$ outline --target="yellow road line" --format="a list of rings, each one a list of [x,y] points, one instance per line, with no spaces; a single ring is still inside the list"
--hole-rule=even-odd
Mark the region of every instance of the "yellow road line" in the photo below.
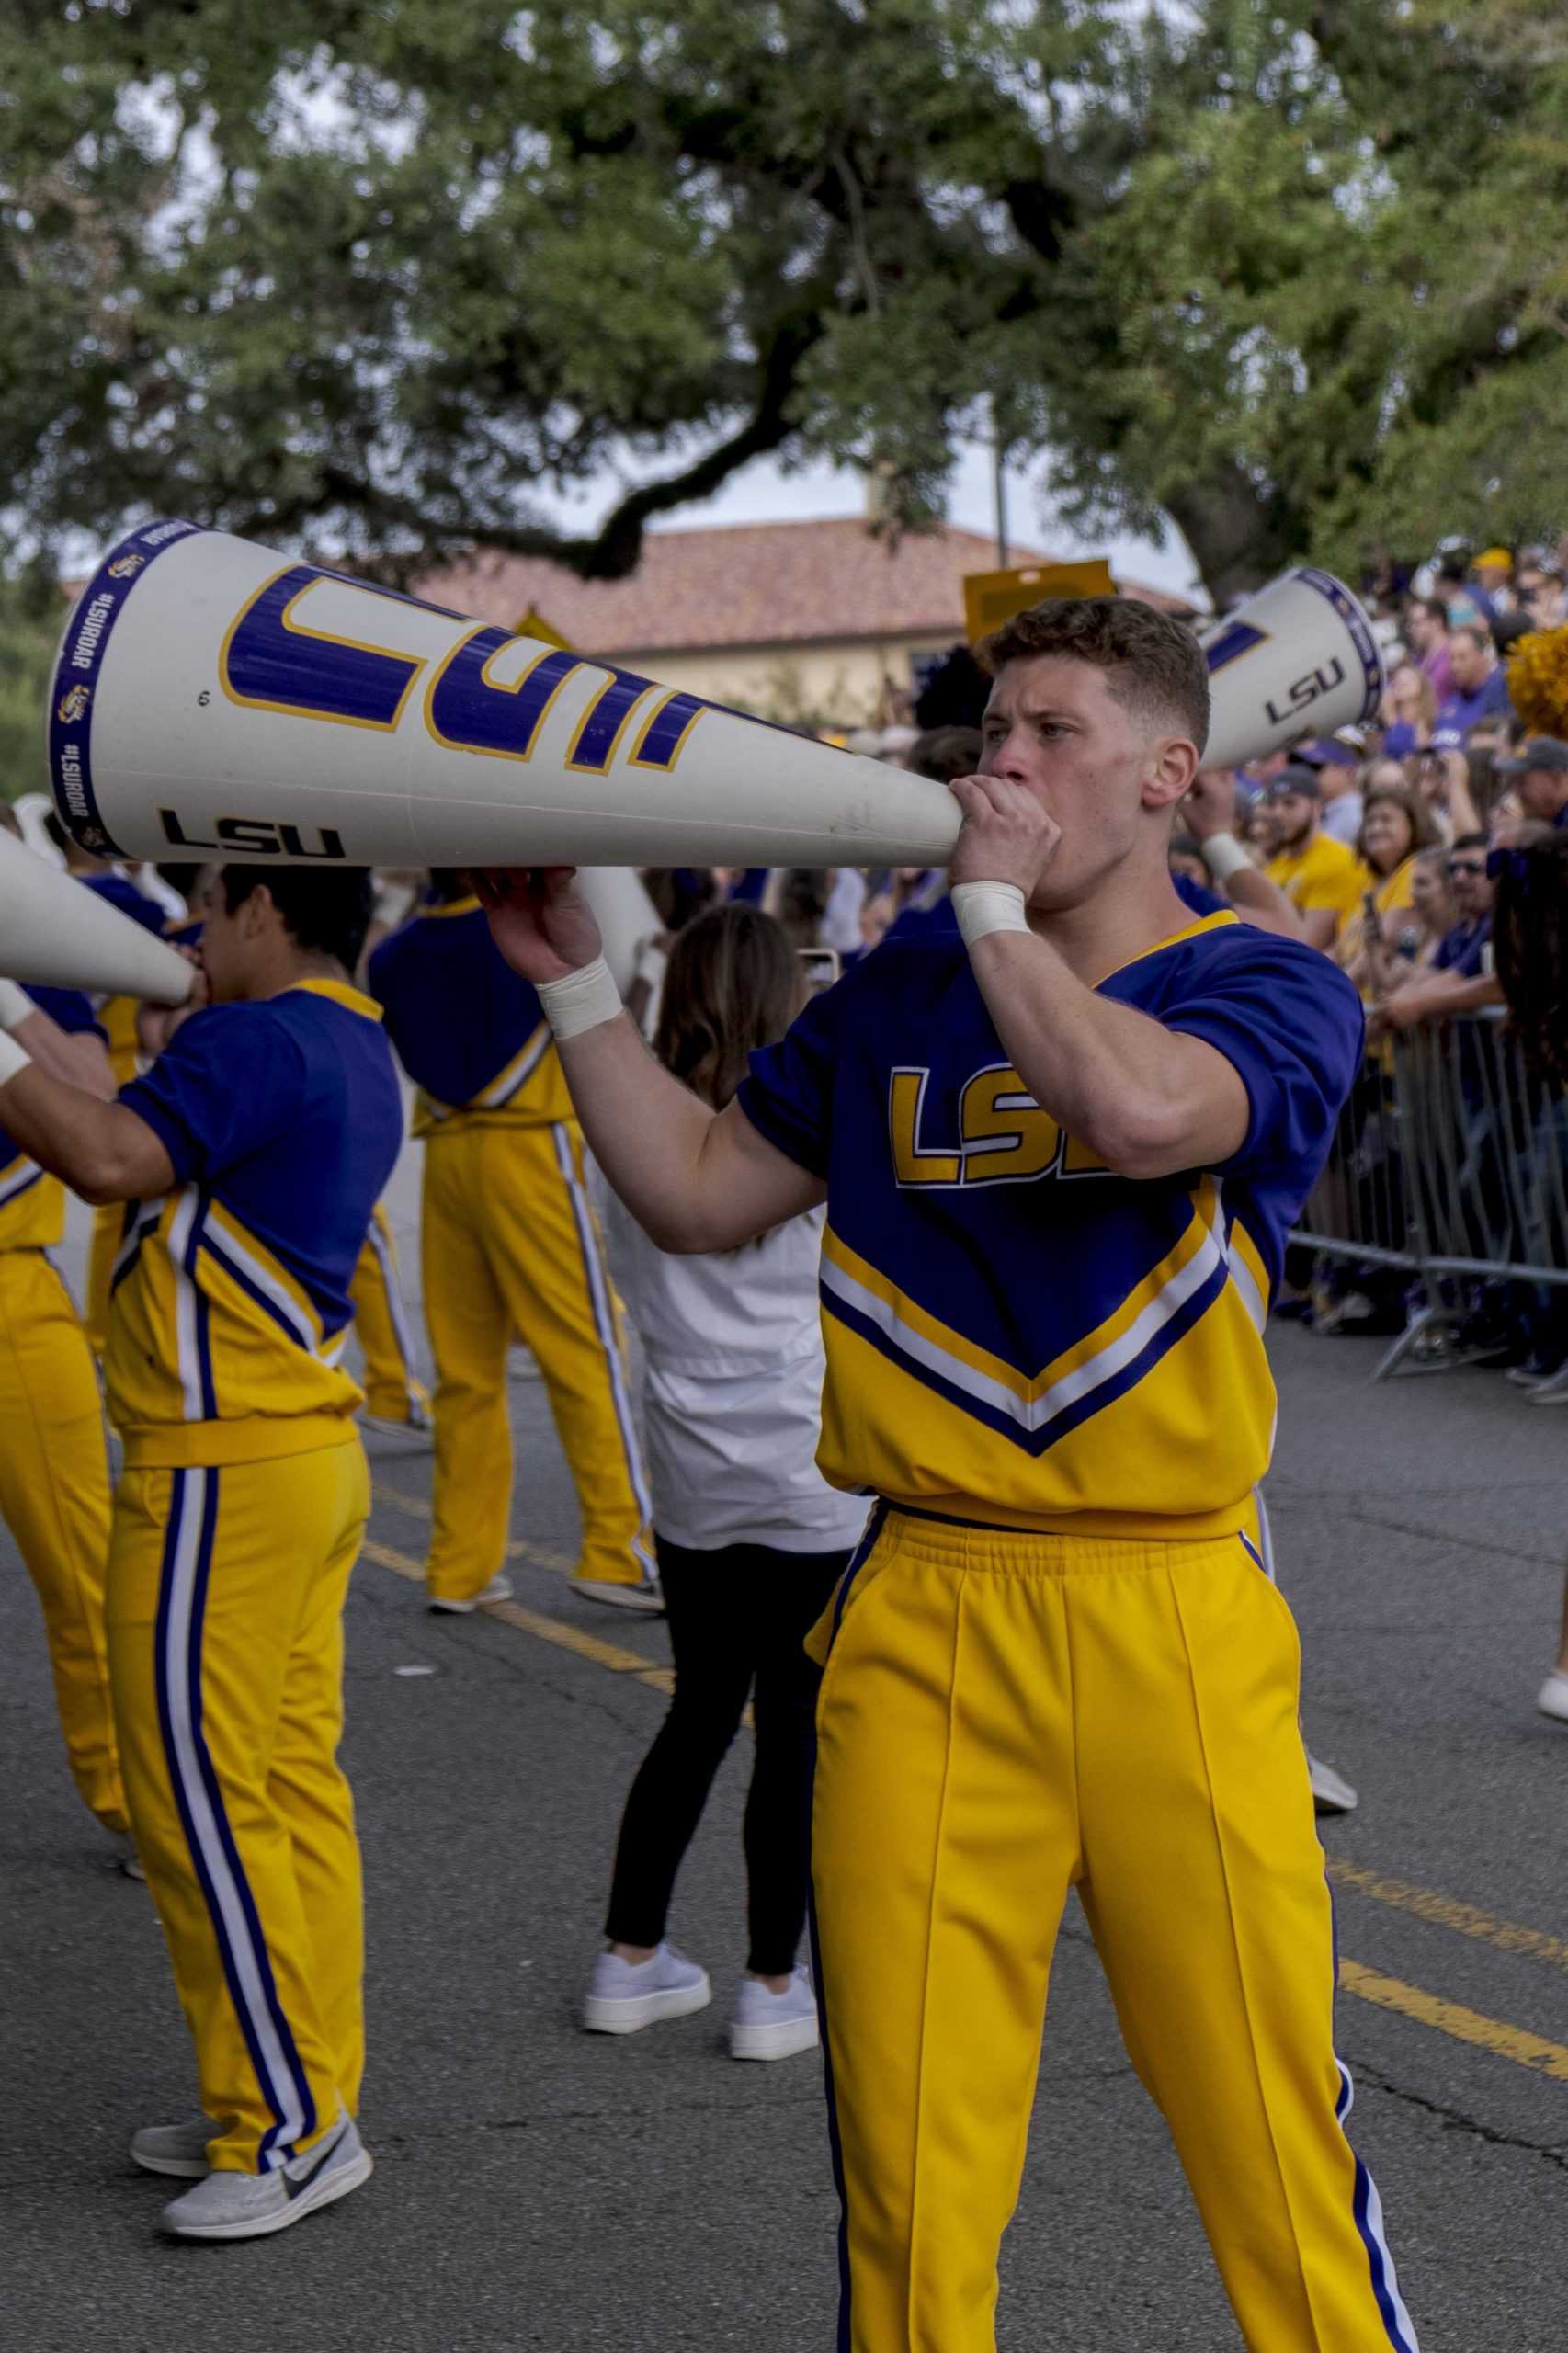
[[[533,1611],[509,1600],[481,1604],[484,1615],[497,1619],[556,1647],[572,1652],[613,1673],[623,1674],[666,1694],[673,1690],[674,1679],[671,1668],[651,1665],[642,1654],[618,1647],[586,1631]],[[368,1538],[361,1547],[364,1557],[410,1581],[424,1585],[424,1564],[396,1550]]]
[[[384,1483],[372,1471],[372,1501],[390,1505],[410,1517],[428,1524],[432,1516],[431,1504],[426,1500]],[[520,1540],[511,1540],[505,1548],[505,1557],[509,1560],[520,1560],[528,1565],[569,1575],[576,1564],[565,1556],[529,1544]]]
[[[1568,2048],[1386,1975],[1342,1956],[1337,1984],[1345,1993],[1559,2080],[1568,2081]],[[1545,1934],[1489,1917],[1473,1907],[1340,1860],[1329,1863],[1329,1876],[1335,1882],[1510,1949],[1568,1966],[1568,1947]],[[508,1600],[481,1605],[485,1614],[602,1667],[667,1694],[673,1689],[673,1670],[649,1665],[643,1656]],[[414,1583],[424,1585],[424,1564],[394,1548],[367,1538],[362,1547],[364,1557]],[[409,1507],[417,1502],[381,1489],[381,1499]],[[528,1558],[526,1547],[512,1548]]]
[[[1495,1917],[1454,1897],[1415,1885],[1345,1860],[1330,1859],[1326,1870],[1331,1883],[1506,1950],[1542,1961],[1568,1972],[1568,1941],[1526,1926]]]
[[[1568,2048],[1517,2027],[1487,2017],[1342,1957],[1339,1965],[1339,1987],[1358,1998],[1435,2029],[1453,2039],[1498,2054],[1524,2067],[1568,2082]]]

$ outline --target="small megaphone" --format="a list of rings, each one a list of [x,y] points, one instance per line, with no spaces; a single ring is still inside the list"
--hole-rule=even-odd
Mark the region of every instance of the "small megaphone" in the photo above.
[[[1204,767],[1232,767],[1285,747],[1307,733],[1328,735],[1336,728],[1369,722],[1378,708],[1384,684],[1382,660],[1369,620],[1358,601],[1335,576],[1308,566],[1286,572],[1235,608],[1201,638],[1210,673],[1211,711]]]
[[[0,830],[0,973],[21,983],[134,996],[170,1006],[182,1004],[188,997],[194,978],[192,966],[177,952],[103,898],[47,863],[6,832]]]

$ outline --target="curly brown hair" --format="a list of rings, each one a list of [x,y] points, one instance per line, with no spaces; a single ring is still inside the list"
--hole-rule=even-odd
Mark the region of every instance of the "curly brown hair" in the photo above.
[[[975,647],[977,658],[993,677],[1008,663],[1050,655],[1082,662],[1107,672],[1108,690],[1139,722],[1153,728],[1175,725],[1202,751],[1210,730],[1209,673],[1202,648],[1187,625],[1137,598],[1106,597],[1047,599],[1011,618]]]

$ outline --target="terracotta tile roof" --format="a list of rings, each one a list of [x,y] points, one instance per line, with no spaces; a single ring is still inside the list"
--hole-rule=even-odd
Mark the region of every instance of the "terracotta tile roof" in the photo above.
[[[638,571],[619,581],[589,583],[550,561],[480,551],[474,556],[413,583],[414,592],[506,627],[517,627],[531,607],[581,650],[612,655],[915,637],[949,640],[963,634],[962,577],[994,566],[994,542],[988,537],[949,526],[930,536],[906,536],[895,544],[871,534],[860,518],[849,517],[650,532]],[[1128,583],[1128,592],[1180,610],[1179,601]],[[1051,562],[1032,549],[1017,549],[1015,560]]]

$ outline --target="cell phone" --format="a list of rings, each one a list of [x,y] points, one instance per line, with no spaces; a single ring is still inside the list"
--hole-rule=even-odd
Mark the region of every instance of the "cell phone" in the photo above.
[[[1362,906],[1364,935],[1367,940],[1381,948],[1383,943],[1381,921],[1374,893],[1369,890],[1363,892]]]
[[[799,949],[798,953],[804,969],[806,986],[809,994],[817,994],[832,986],[841,975],[841,961],[838,952],[833,949],[818,947]]]

